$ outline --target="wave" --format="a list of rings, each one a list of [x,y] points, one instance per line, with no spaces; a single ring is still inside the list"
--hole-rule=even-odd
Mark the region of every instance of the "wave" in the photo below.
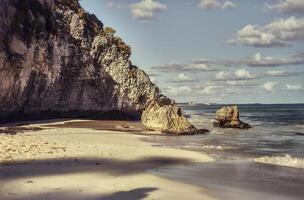
[[[288,167],[299,168],[304,169],[304,159],[298,158],[293,157],[287,154],[284,156],[268,156],[256,158],[253,160],[258,163],[270,164],[275,165]]]
[[[236,149],[234,147],[228,146],[213,145],[206,145],[201,147],[204,149],[209,150],[225,150]]]

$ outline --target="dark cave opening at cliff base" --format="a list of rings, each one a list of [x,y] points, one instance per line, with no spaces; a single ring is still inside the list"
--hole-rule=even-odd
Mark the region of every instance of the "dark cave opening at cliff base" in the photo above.
[[[8,123],[13,122],[24,122],[36,120],[42,120],[63,119],[78,119],[99,120],[120,120],[125,121],[129,120],[134,121],[138,121],[140,120],[141,112],[126,112],[117,110],[113,110],[113,111],[102,112],[94,111],[81,111],[59,112],[50,112],[28,113],[14,113],[8,116],[0,117],[0,124]]]

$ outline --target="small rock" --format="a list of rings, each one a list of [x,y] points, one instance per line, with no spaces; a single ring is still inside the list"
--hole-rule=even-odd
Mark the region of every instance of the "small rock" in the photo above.
[[[239,110],[237,106],[226,106],[228,107],[223,107],[216,112],[216,116],[214,121],[213,122],[213,126],[215,127],[228,128],[232,128],[247,129],[252,127],[250,125],[246,123],[241,121],[239,118]]]
[[[30,180],[25,183],[34,183],[34,181]]]
[[[123,128],[130,128],[130,126],[128,124],[124,123],[120,126]]]

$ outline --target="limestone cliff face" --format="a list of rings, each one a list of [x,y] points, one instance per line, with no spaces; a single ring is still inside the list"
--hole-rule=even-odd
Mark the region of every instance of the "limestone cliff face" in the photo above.
[[[93,15],[86,13],[80,6],[77,0],[0,0],[0,119],[16,116],[50,114],[79,113],[95,113],[100,115],[115,111],[128,114],[140,114],[150,103],[155,101],[161,104],[172,104],[171,100],[161,95],[159,90],[150,80],[144,71],[133,65],[129,59],[131,53],[130,48],[120,38],[116,37],[113,29],[104,27],[102,23]]]

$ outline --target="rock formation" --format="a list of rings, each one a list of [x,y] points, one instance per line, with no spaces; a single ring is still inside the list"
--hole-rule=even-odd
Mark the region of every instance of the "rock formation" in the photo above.
[[[130,60],[131,50],[119,37],[115,36],[115,32],[112,28],[106,27],[94,15],[86,13],[81,7],[78,0],[0,0],[0,120],[30,117],[31,118],[40,118],[48,116],[65,117],[65,116],[82,117],[94,116],[111,118],[116,117],[139,117],[143,110],[155,102],[161,105],[173,105],[173,101],[161,94],[159,90],[151,81],[144,71],[133,65]]]
[[[226,106],[228,107],[223,107],[216,112],[216,115],[215,120],[213,123],[214,127],[231,128],[247,129],[252,127],[248,124],[243,122],[239,119],[239,110],[237,106]]]
[[[206,132],[208,132],[208,130],[204,129],[196,129],[182,114],[181,108],[176,106],[177,105],[168,105],[160,106],[157,102],[153,103],[143,112],[141,121],[147,128],[169,134],[202,134]]]
[[[0,101],[1,117],[16,115],[29,115],[47,113],[97,113],[105,113],[117,111],[129,114],[138,113],[153,101],[157,101],[161,95],[158,89],[144,72],[132,64],[129,59],[131,53],[130,48],[119,38],[114,35],[115,31],[110,28],[105,28],[101,22],[93,15],[87,14],[80,6],[78,1],[56,0],[0,0],[1,15],[0,20],[0,82]]]

